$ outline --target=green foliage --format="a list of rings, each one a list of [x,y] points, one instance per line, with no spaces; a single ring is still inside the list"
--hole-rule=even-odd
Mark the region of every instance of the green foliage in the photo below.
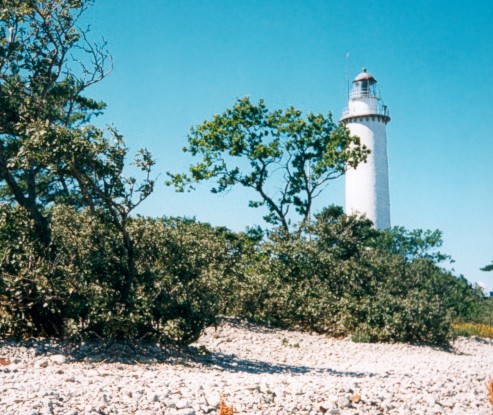
[[[480,288],[477,286],[478,295],[480,298],[475,305],[466,316],[461,316],[458,319],[459,322],[488,325],[493,327],[493,297],[484,297]]]
[[[111,68],[111,59],[103,44],[99,45],[88,40],[88,32],[78,28],[79,18],[93,2],[89,0],[56,0],[26,1],[8,0],[0,10],[0,142],[0,201],[21,207],[32,222],[31,239],[35,237],[43,246],[43,251],[28,253],[38,258],[47,267],[54,267],[52,271],[43,273],[48,285],[55,287],[59,271],[58,262],[66,253],[56,234],[58,224],[51,215],[55,212],[54,206],[67,205],[88,212],[106,234],[106,238],[112,238],[118,265],[118,276],[112,268],[105,278],[112,278],[120,299],[111,300],[119,304],[107,304],[109,310],[130,307],[131,290],[137,275],[134,241],[128,230],[131,212],[150,195],[155,185],[150,173],[154,162],[148,150],[141,149],[132,163],[144,180],[140,181],[123,175],[127,152],[122,136],[112,127],[108,132],[89,124],[92,117],[100,114],[105,105],[84,95],[87,88],[103,79]],[[65,329],[64,323],[51,319],[52,332],[61,335]],[[36,301],[37,290],[27,290],[23,302],[29,304]],[[36,330],[48,332],[41,317]]]
[[[438,263],[448,260],[451,260],[450,256],[443,254],[437,250],[442,244],[442,232],[438,230],[424,230],[420,229],[412,230],[408,230],[403,227],[394,227],[382,231],[376,240],[375,247],[385,252],[404,255],[408,261],[412,261],[418,258],[426,258]]]
[[[57,206],[51,211],[53,240],[57,247],[57,257],[52,259],[44,253],[44,248],[32,233],[32,224],[20,209],[2,205],[0,216],[0,306],[0,333],[5,335],[30,336],[48,335],[72,337],[137,338],[144,337],[182,343],[194,341],[206,326],[214,323],[216,316],[223,310],[231,289],[231,280],[238,280],[237,275],[242,272],[243,257],[247,245],[242,238],[222,228],[216,228],[190,220],[135,218],[129,222],[129,232],[135,243],[135,259],[136,273],[126,302],[121,302],[121,292],[125,286],[126,252],[119,240],[118,230],[110,223],[88,212],[78,212],[71,208]]]
[[[154,185],[151,172],[154,162],[148,150],[141,150],[132,163],[143,180],[124,175],[127,150],[122,136],[112,127],[106,132],[90,124],[91,118],[100,114],[106,105],[85,96],[86,89],[106,77],[112,64],[104,44],[90,43],[87,32],[77,27],[80,16],[93,2],[89,0],[5,0],[0,8],[0,335],[121,338],[134,339],[145,337],[178,343],[194,342],[206,325],[214,324],[217,314],[230,313],[286,327],[296,327],[336,336],[352,335],[354,341],[391,341],[445,343],[451,336],[451,320],[482,321],[492,317],[491,301],[484,300],[479,290],[438,265],[449,257],[439,252],[441,232],[396,228],[377,232],[368,220],[345,215],[341,208],[331,207],[318,214],[314,223],[309,223],[312,202],[331,181],[365,160],[369,152],[344,126],[336,126],[330,116],[304,114],[295,109],[269,111],[262,100],[256,105],[246,98],[237,101],[232,108],[191,130],[186,150],[199,159],[186,174],[170,174],[170,183],[181,191],[207,179],[216,182],[213,191],[223,192],[238,184],[251,189],[259,195],[249,206],[267,208],[266,222],[280,227],[267,233],[256,227],[240,234],[183,219],[132,217],[132,212],[152,193]],[[297,225],[290,220],[296,213],[301,218]]]
[[[351,137],[346,127],[334,125],[330,114],[326,117],[320,114],[316,115],[311,113],[304,117],[302,112],[292,107],[285,110],[269,111],[262,99],[256,106],[248,98],[238,99],[233,107],[192,129],[188,137],[188,146],[184,150],[201,159],[190,167],[188,174],[169,174],[171,179],[167,184],[173,184],[179,192],[192,187],[194,183],[211,180],[216,182],[212,192],[224,192],[237,184],[254,190],[260,198],[250,201],[250,207],[266,206],[268,213],[264,218],[269,223],[282,226],[287,232],[290,227],[289,213],[293,210],[301,216],[300,228],[306,225],[313,201],[330,181],[343,175],[348,168],[353,168],[366,159],[369,152],[356,137]]]
[[[478,322],[492,326],[493,326],[493,297],[487,297],[489,298],[484,298],[479,305],[478,316],[475,320]]]
[[[59,292],[50,282],[55,279],[56,268],[53,263],[44,260],[46,248],[41,244],[35,234],[33,224],[22,209],[1,205],[0,212],[0,333],[27,335],[61,335],[60,328],[60,309],[63,305],[63,293]]]
[[[350,306],[351,318],[358,317],[353,323],[356,327],[354,331],[363,333],[373,341],[384,341],[444,343],[451,338],[451,329],[450,325],[454,314],[452,299],[448,291],[449,287],[455,283],[454,277],[446,273],[429,260],[418,259],[410,264],[405,263],[400,257],[391,257],[383,258],[376,254],[369,261],[374,279],[373,290],[364,298]]]
[[[146,306],[157,330],[176,342],[190,342],[196,340],[205,326],[214,323],[217,315],[224,311],[225,303],[231,294],[231,281],[240,279],[243,268],[245,247],[242,238],[224,228],[216,228],[190,220],[174,219],[148,219],[136,219],[132,224],[132,234],[136,239],[137,266],[139,273],[150,278],[150,284],[138,290],[147,298]]]
[[[482,271],[493,271],[493,261],[491,264],[484,266],[486,267],[481,268]]]
[[[221,304],[219,290],[207,290],[208,281],[221,276],[214,274],[214,269],[222,270],[220,262],[227,258],[234,265],[233,254],[228,251],[224,258],[204,253],[208,242],[226,243],[227,237],[202,225],[171,223],[131,218],[131,213],[153,190],[151,171],[154,162],[148,151],[141,150],[133,162],[143,181],[123,175],[127,153],[123,138],[112,128],[107,132],[89,124],[92,117],[101,113],[105,105],[85,96],[86,89],[104,78],[111,68],[111,58],[103,45],[90,42],[87,31],[78,27],[79,18],[93,2],[89,0],[52,0],[30,1],[6,0],[0,9],[0,195],[2,219],[0,244],[2,252],[0,287],[2,333],[19,335],[95,335],[133,338],[146,335],[186,342],[196,337],[204,325],[211,322]],[[200,254],[211,261],[190,263],[186,260]],[[154,263],[141,256],[152,248],[154,252]],[[198,243],[193,243],[192,230],[203,237]],[[161,231],[167,239],[156,239]]]
[[[55,257],[46,254],[46,249],[36,236],[32,222],[20,208],[3,204],[0,210],[0,333],[20,336],[45,335],[73,337],[138,338],[143,337],[181,343],[193,342],[206,326],[214,323],[217,315],[226,313],[289,328],[300,328],[339,337],[351,335],[355,341],[375,341],[445,343],[452,337],[451,322],[487,319],[493,307],[462,277],[458,278],[438,266],[425,249],[413,259],[407,252],[416,253],[416,247],[411,246],[397,253],[384,250],[380,240],[388,235],[374,229],[369,221],[343,214],[341,209],[332,207],[323,211],[309,230],[310,238],[277,230],[265,236],[256,228],[242,235],[185,219],[130,218],[126,225],[133,242],[135,273],[125,302],[120,295],[127,283],[127,251],[110,217],[59,205],[52,208],[50,212]]]
[[[235,291],[237,308],[232,308],[232,313],[285,327],[296,327],[336,336],[352,335],[356,341],[382,341],[421,342],[439,344],[447,342],[452,337],[451,320],[470,314],[478,301],[477,292],[462,278],[458,278],[438,266],[434,249],[441,241],[434,239],[430,242],[428,232],[410,232],[400,229],[382,232],[373,229],[370,221],[343,214],[341,209],[332,207],[323,211],[310,231],[310,240],[281,232],[273,232],[265,243],[261,244],[254,263],[248,271],[249,282]],[[414,235],[409,244],[400,244],[399,252],[384,250],[382,240],[388,240],[389,233],[395,240]]]
[[[76,151],[75,137],[84,136],[86,140],[92,137],[82,128],[94,115],[98,115],[104,107],[103,103],[95,101],[83,95],[88,87],[104,78],[109,70],[111,60],[104,46],[91,43],[84,32],[77,28],[79,18],[92,1],[56,0],[29,1],[5,0],[0,11],[0,194],[1,200],[13,201],[24,208],[34,222],[36,233],[46,247],[51,243],[49,219],[44,208],[58,199],[76,195],[79,191],[74,188],[77,179],[71,170],[74,166],[81,172],[98,160],[92,158],[89,163],[81,163],[82,157],[71,157]]]

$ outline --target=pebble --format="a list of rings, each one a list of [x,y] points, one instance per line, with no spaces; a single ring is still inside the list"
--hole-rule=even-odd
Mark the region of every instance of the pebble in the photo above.
[[[34,365],[35,368],[37,369],[41,368],[45,368],[49,366],[49,361],[44,359],[42,360],[37,360]]]
[[[66,363],[67,360],[65,356],[60,354],[58,354],[50,356],[50,361],[56,364],[62,365],[62,364]]]
[[[86,415],[131,413],[137,415],[217,415],[221,400],[234,405],[235,415],[347,415],[365,414],[412,415],[446,414],[457,415],[489,415],[493,412],[487,398],[486,382],[493,373],[493,341],[474,338],[458,338],[449,350],[424,346],[354,343],[347,339],[333,339],[314,334],[256,326],[237,319],[224,319],[217,328],[208,328],[197,342],[185,351],[174,351],[156,346],[142,346],[142,354],[135,356],[123,346],[113,350],[106,350],[90,344],[82,344],[75,348],[47,340],[33,340],[27,343],[0,341],[0,357],[5,364],[0,365],[0,415],[43,415],[53,414]]]

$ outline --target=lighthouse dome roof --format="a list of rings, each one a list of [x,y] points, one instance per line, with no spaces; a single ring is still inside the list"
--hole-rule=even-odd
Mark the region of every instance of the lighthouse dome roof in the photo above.
[[[373,81],[370,83],[375,83],[377,82],[375,78],[371,74],[367,72],[366,68],[363,68],[361,72],[356,76],[353,82],[356,82],[366,80]]]

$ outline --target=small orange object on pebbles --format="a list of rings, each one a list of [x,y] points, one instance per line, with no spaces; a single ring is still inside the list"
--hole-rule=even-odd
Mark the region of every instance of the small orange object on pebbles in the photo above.
[[[4,358],[0,358],[0,366],[6,366],[11,364],[11,363],[8,359]]]
[[[355,394],[353,395],[349,398],[353,403],[359,403],[361,400],[361,395],[357,394]]]

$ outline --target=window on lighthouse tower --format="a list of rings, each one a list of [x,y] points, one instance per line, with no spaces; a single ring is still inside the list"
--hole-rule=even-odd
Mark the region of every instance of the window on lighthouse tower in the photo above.
[[[362,80],[354,81],[352,90],[351,95],[352,98],[373,97],[378,97],[375,84],[376,82],[370,79],[364,79]]]
[[[364,80],[362,81],[361,82],[361,86],[360,88],[362,95],[368,95],[369,91],[369,84],[368,80]]]
[[[368,80],[361,80],[353,82],[353,86],[352,96],[353,98],[368,97],[370,94],[370,84]]]

